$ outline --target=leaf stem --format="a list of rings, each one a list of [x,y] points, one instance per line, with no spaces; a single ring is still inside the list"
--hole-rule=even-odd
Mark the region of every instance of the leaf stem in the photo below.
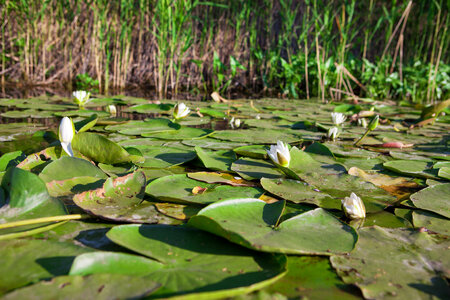
[[[3,229],[17,227],[28,225],[43,223],[52,222],[56,222],[70,220],[74,220],[86,218],[88,217],[80,214],[73,214],[71,215],[67,215],[55,216],[47,217],[32,219],[18,221],[1,224],[0,225],[0,230]]]

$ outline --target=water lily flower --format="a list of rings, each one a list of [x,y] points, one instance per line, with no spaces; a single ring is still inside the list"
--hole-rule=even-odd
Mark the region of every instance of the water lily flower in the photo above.
[[[107,106],[106,107],[106,111],[110,113],[111,116],[116,117],[117,113],[117,109],[115,105],[109,105]]]
[[[240,119],[235,119],[233,116],[229,123],[232,129],[239,128],[241,125],[242,124]]]
[[[346,216],[351,219],[361,219],[365,218],[366,213],[364,204],[361,199],[356,194],[352,192],[350,196],[351,197],[345,197],[342,201],[342,208]]]
[[[73,151],[71,145],[72,140],[75,134],[75,128],[73,123],[71,119],[67,117],[64,117],[61,121],[59,128],[59,137],[61,145],[65,152],[70,156],[74,156]]]
[[[332,122],[337,126],[339,126],[345,122],[346,118],[347,118],[345,114],[337,112],[332,112],[331,114]]]
[[[328,129],[327,135],[329,139],[334,141],[339,135],[339,131],[338,127],[333,127]]]
[[[267,150],[267,153],[272,161],[276,164],[280,165],[284,167],[288,167],[291,159],[289,149],[287,143],[283,143],[282,141],[277,141],[277,145],[271,145],[270,150]]]
[[[82,91],[74,91],[73,94],[75,102],[76,103],[80,106],[78,107],[82,107],[90,101],[90,92]]]
[[[179,103],[174,106],[173,116],[176,121],[185,117],[190,113],[190,109],[183,103]]]

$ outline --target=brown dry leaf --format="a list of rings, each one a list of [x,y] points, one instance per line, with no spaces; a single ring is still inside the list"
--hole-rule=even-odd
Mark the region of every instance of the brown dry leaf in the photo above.
[[[416,191],[420,186],[415,182],[403,177],[392,177],[384,174],[376,173],[369,173],[356,167],[353,167],[348,170],[348,174],[359,177],[366,181],[370,182],[379,187],[385,190],[391,194],[391,195],[396,196],[399,200],[404,198],[408,196],[412,193]]]

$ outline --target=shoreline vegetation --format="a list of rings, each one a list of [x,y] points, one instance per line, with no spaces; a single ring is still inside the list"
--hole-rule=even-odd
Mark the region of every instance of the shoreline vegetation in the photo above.
[[[62,85],[67,89],[86,89],[105,94],[130,87],[148,88],[156,91],[160,97],[175,97],[182,92],[197,95],[217,91],[227,97],[234,93],[253,97],[276,96],[287,98],[314,98],[338,101],[345,98],[357,101],[361,98],[402,100],[410,103],[429,104],[450,98],[449,28],[448,1],[441,0],[391,1],[260,0],[239,1],[137,0],[51,0],[45,1],[23,0],[0,0],[0,85],[15,84]]]

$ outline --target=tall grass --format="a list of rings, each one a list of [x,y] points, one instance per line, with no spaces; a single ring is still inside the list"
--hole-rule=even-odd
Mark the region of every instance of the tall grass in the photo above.
[[[448,17],[448,0],[391,0],[387,1],[375,0],[362,1],[350,0],[228,0],[44,0],[0,0],[0,84],[11,82],[40,84],[63,83],[70,89],[77,75],[86,74],[99,82],[99,91],[106,93],[135,85],[153,88],[163,97],[172,96],[182,91],[201,93],[217,90],[230,95],[236,91],[250,96],[276,96],[296,98],[318,98],[323,101],[365,97],[384,99],[404,99],[416,102],[435,102],[450,96]]]

